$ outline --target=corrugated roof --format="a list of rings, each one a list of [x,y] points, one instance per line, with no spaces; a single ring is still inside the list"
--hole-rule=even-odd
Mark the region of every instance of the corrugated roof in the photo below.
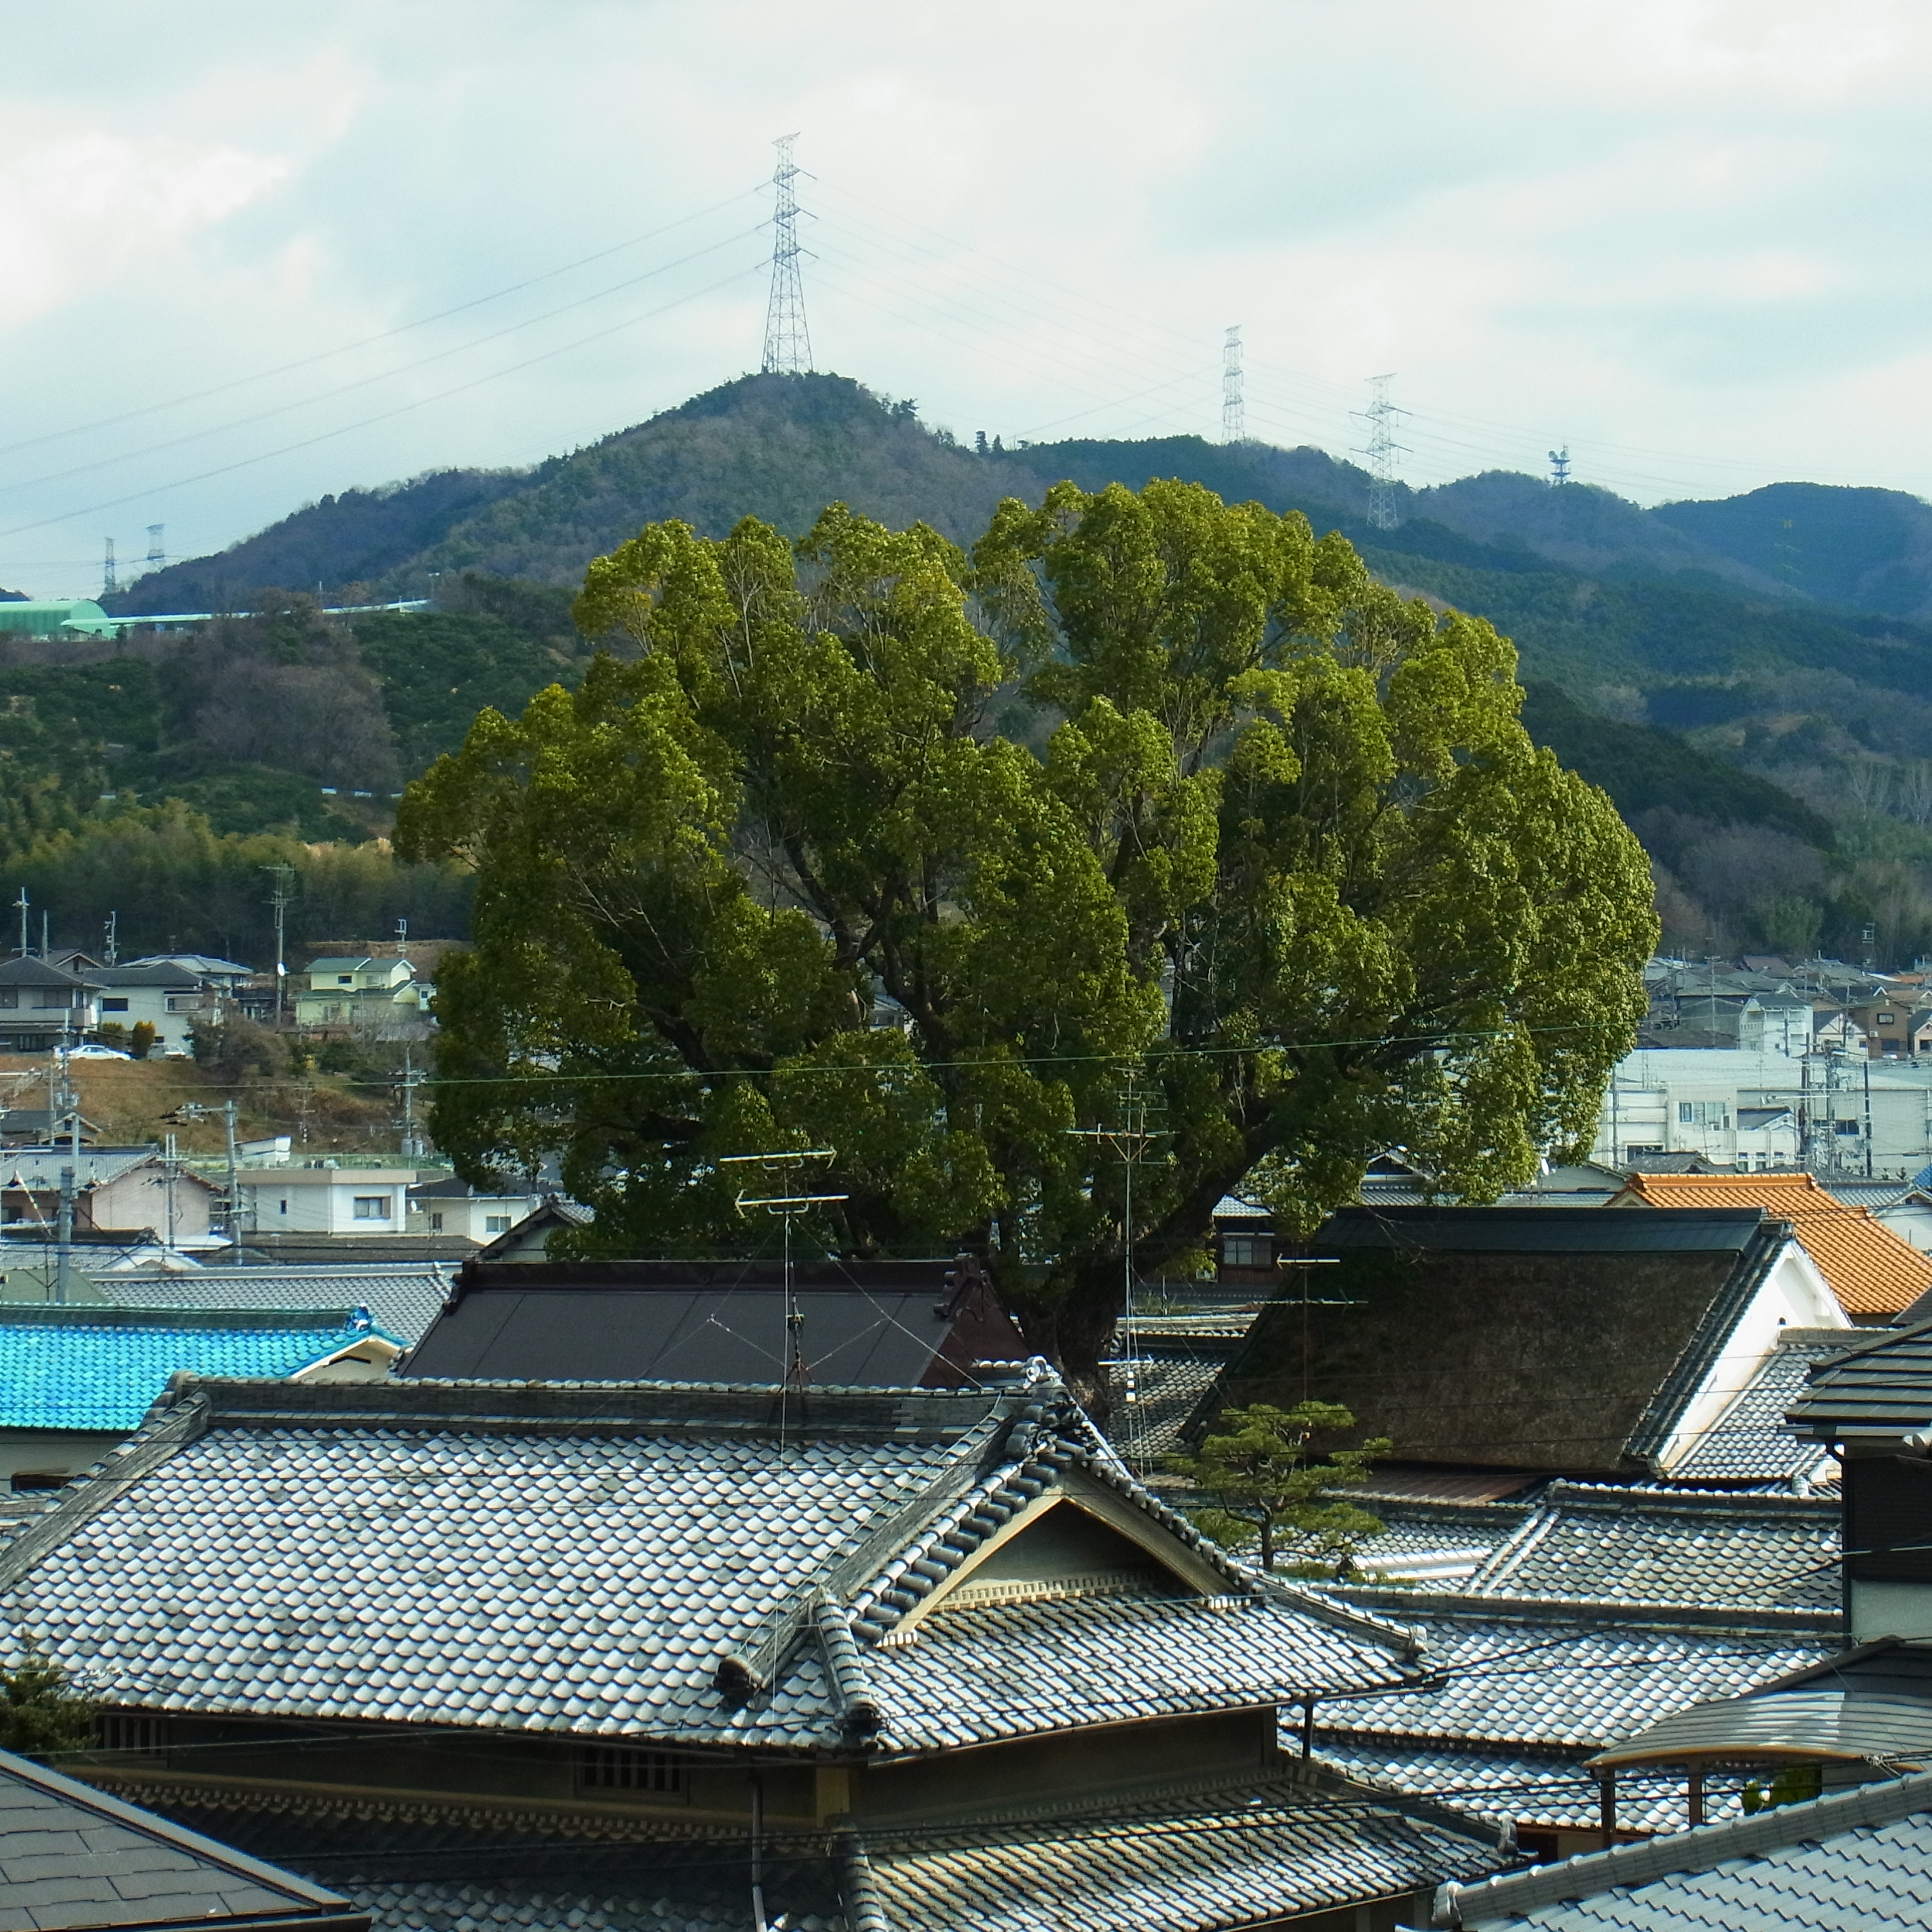
[[[1846,1689],[1822,1688],[1769,1693],[1703,1703],[1666,1718],[1598,1755],[1591,1762],[1606,1766],[1712,1756],[1730,1759],[1789,1755],[1806,1759],[1838,1758],[1904,1762],[1922,1768],[1932,1758],[1932,1702],[1924,1699],[1862,1694]]]
[[[1914,1248],[1866,1209],[1842,1203],[1809,1174],[1666,1174],[1634,1173],[1623,1194],[1611,1205],[1658,1208],[1758,1207],[1792,1224],[1800,1240],[1850,1316],[1896,1314],[1932,1286],[1932,1258]]]
[[[1445,1892],[1439,1923],[1467,1928],[1508,1925],[1564,1932],[1917,1932],[1926,1924],[1926,1873],[1932,1868],[1932,1774],[1880,1783],[1548,1865]]]

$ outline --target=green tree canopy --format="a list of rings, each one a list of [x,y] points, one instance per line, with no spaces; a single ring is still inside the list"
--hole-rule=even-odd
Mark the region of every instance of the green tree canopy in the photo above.
[[[404,856],[473,865],[475,951],[443,967],[436,1137],[473,1178],[560,1153],[568,1186],[598,1210],[585,1246],[603,1252],[730,1252],[748,1238],[718,1156],[786,1145],[835,1148],[820,1237],[848,1254],[979,1248],[1033,1342],[1092,1397],[1121,1294],[1124,1174],[1117,1146],[1071,1130],[1118,1125],[1124,1077],[1158,1102],[1135,1181],[1134,1260],[1144,1271],[1192,1264],[1220,1194],[1244,1180],[1298,1228],[1352,1196],[1368,1159],[1398,1142],[1450,1192],[1482,1199],[1530,1174],[1541,1151],[1587,1141],[1608,1070],[1632,1041],[1654,924],[1643,856],[1606,799],[1534,748],[1518,723],[1514,652],[1486,623],[1400,599],[1337,536],[1186,484],[1004,503],[969,556],[923,526],[895,533],[834,506],[796,545],[752,519],[716,542],[664,523],[591,566],[577,614],[586,634],[627,635],[638,655],[600,658],[575,692],[541,692],[515,723],[492,711],[408,794],[398,830]]]

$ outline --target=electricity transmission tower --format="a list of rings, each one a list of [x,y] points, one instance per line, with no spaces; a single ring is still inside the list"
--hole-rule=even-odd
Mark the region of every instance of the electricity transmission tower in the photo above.
[[[1368,427],[1367,445],[1354,452],[1366,457],[1370,478],[1368,520],[1377,530],[1394,530],[1399,522],[1396,458],[1408,452],[1394,439],[1394,418],[1410,413],[1390,402],[1388,391],[1393,374],[1370,377],[1371,401],[1367,411],[1355,413]]]
[[[800,251],[796,237],[797,204],[794,182],[800,171],[794,158],[794,134],[776,140],[778,160],[772,180],[775,193],[772,274],[761,370],[764,374],[809,372],[813,366],[799,264]]]
[[[165,526],[162,523],[147,526],[148,542],[146,562],[150,569],[158,569],[165,566],[166,560],[164,539]]]
[[[112,536],[104,538],[105,547],[101,596],[105,596],[116,594],[118,590],[115,540]]]
[[[1237,444],[1246,440],[1243,373],[1243,347],[1239,325],[1226,329],[1222,364],[1222,439],[1223,444]]]

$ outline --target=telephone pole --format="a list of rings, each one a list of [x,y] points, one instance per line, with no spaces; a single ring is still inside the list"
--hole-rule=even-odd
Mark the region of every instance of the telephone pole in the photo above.
[[[274,916],[276,945],[275,1018],[278,1025],[284,1017],[284,1000],[286,980],[285,946],[286,910],[293,896],[291,883],[294,876],[294,868],[285,862],[262,868],[270,873],[274,882],[270,902]]]
[[[1387,530],[1396,527],[1400,520],[1396,456],[1407,451],[1394,439],[1395,418],[1408,413],[1390,401],[1389,392],[1393,373],[1370,377],[1371,401],[1368,410],[1355,413],[1368,426],[1367,444],[1354,452],[1367,457],[1370,478],[1368,521],[1375,529]]]
[[[809,373],[812,360],[799,264],[800,250],[796,238],[797,205],[794,181],[800,171],[793,157],[796,135],[793,134],[774,141],[778,158],[772,181],[775,193],[771,283],[761,368],[764,374]]]
[[[1222,442],[1227,445],[1237,444],[1246,440],[1241,328],[1238,324],[1226,329],[1224,346],[1222,369]]]

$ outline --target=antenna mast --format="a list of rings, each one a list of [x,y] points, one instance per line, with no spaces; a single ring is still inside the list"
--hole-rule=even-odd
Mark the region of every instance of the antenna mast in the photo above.
[[[1378,530],[1394,530],[1399,524],[1396,457],[1408,451],[1394,440],[1394,418],[1409,413],[1390,401],[1388,390],[1394,377],[1392,373],[1369,378],[1372,394],[1370,408],[1357,416],[1368,425],[1368,442],[1356,452],[1368,458],[1370,482],[1367,521]]]
[[[800,171],[794,158],[794,146],[798,136],[794,134],[777,139],[778,160],[772,180],[775,194],[771,284],[761,367],[762,374],[809,373],[812,361],[799,265],[800,248],[796,238],[797,203],[794,182]]]
[[[1246,440],[1243,370],[1243,349],[1240,328],[1238,324],[1226,329],[1222,362],[1222,441],[1224,444],[1237,444]]]
[[[1551,482],[1552,487],[1561,487],[1570,481],[1570,456],[1566,443],[1560,450],[1552,448],[1548,454],[1552,470]]]

